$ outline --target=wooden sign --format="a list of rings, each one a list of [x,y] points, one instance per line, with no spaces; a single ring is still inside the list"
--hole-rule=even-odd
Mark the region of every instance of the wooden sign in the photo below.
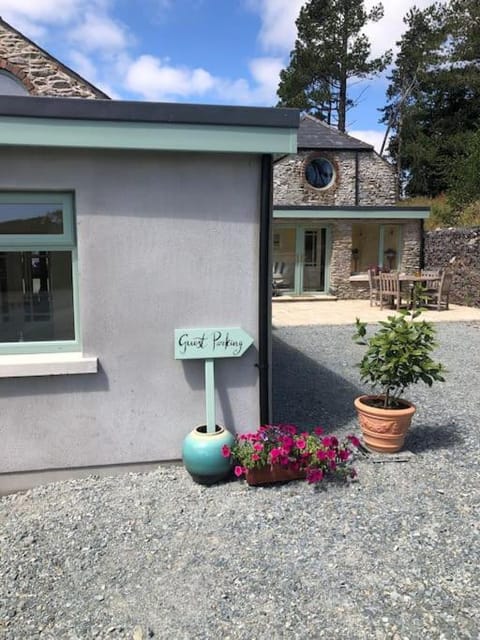
[[[244,330],[238,327],[232,327],[228,328],[209,328],[175,329],[175,359],[208,359],[240,357],[250,347],[253,342],[253,338],[247,334]]]
[[[253,338],[242,329],[238,327],[231,327],[227,328],[201,328],[175,329],[175,359],[183,360],[190,359],[204,359],[205,363],[206,420],[208,433],[215,433],[216,424],[215,417],[215,394],[214,371],[214,359],[219,358],[233,358],[240,357],[253,343]]]

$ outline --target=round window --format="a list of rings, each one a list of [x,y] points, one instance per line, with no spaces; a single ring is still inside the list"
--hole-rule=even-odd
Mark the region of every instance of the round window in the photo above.
[[[308,183],[313,187],[321,189],[330,186],[334,179],[334,167],[329,161],[324,158],[315,158],[308,163],[305,169],[305,176]]]

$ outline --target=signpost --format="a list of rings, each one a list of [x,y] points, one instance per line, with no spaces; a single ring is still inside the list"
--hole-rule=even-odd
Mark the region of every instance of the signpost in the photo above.
[[[215,358],[226,358],[241,357],[253,343],[253,338],[242,329],[238,327],[231,327],[227,328],[201,328],[175,329],[175,359],[204,359],[205,373],[206,415],[207,433],[215,433],[216,424],[215,415],[215,397],[214,362]]]

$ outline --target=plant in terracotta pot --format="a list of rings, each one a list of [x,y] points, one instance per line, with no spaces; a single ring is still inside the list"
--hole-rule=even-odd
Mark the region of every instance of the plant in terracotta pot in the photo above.
[[[297,479],[307,479],[308,483],[316,484],[325,479],[338,479],[345,480],[356,477],[356,471],[351,467],[354,451],[360,443],[354,435],[348,435],[342,443],[334,436],[323,436],[323,430],[319,427],[312,432],[299,433],[294,425],[284,424],[260,426],[256,432],[238,435],[233,446],[225,445],[222,450],[224,456],[233,462],[235,476],[240,477],[245,476],[248,484],[253,485],[281,482]]]
[[[444,368],[442,364],[433,360],[431,354],[436,346],[436,332],[431,322],[416,320],[421,314],[421,310],[411,311],[402,310],[397,314],[388,317],[386,321],[381,321],[379,330],[368,338],[366,324],[356,318],[356,332],[353,338],[356,343],[367,347],[366,353],[359,364],[361,380],[380,390],[378,395],[364,395],[356,399],[355,403],[365,443],[371,449],[387,453],[399,451],[403,446],[405,437],[416,409],[414,405],[400,397],[410,385],[421,381],[430,386],[436,381],[444,381]]]

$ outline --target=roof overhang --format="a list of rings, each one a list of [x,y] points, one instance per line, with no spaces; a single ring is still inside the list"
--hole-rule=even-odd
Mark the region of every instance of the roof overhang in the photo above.
[[[284,109],[131,102],[123,101],[20,97],[6,96],[0,102],[0,145],[139,150],[216,152],[266,154],[287,154],[296,152],[299,111],[291,109]]]
[[[405,219],[427,219],[430,214],[430,208],[426,207],[376,206],[315,207],[309,206],[302,207],[290,206],[274,206],[273,215],[274,219],[298,219],[302,218],[319,219],[363,219],[361,220],[376,219],[398,220]]]

